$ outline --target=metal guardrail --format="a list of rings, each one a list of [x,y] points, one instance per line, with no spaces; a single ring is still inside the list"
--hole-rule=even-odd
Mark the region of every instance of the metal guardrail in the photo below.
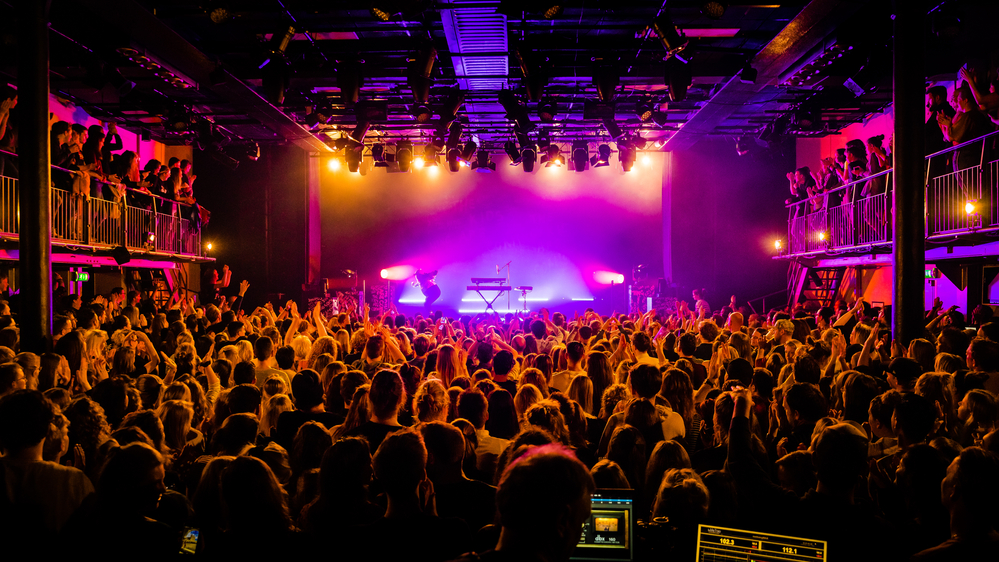
[[[142,191],[127,189],[119,200],[110,200],[54,187],[50,191],[53,243],[57,244],[108,249],[125,245],[130,251],[163,253],[186,257],[201,257],[205,255],[202,243],[202,234],[192,214],[200,212],[198,207],[165,199]],[[19,235],[19,181],[14,178],[0,176],[0,237],[15,238]],[[69,173],[73,172],[53,166],[54,171]],[[146,204],[142,206],[130,204],[130,200]],[[93,184],[105,184],[99,180],[92,179]]]
[[[812,198],[786,205],[789,213],[788,220],[786,251],[780,255],[787,257],[868,249],[875,246],[889,244],[892,239],[892,168],[816,195],[823,198],[822,209],[813,210]],[[999,137],[997,131],[927,156],[924,189],[926,204],[924,222],[926,239],[999,230],[999,161],[992,145]],[[978,152],[978,164],[962,169],[940,173],[941,163],[951,158],[966,158],[969,150]],[[885,191],[862,198],[854,196],[866,186],[876,188],[883,185]],[[842,203],[829,207],[828,202],[842,198]]]

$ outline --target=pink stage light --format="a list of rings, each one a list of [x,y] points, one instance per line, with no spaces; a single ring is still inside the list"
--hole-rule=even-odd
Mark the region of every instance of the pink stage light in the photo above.
[[[382,279],[398,281],[405,280],[412,276],[416,273],[417,269],[415,266],[407,265],[398,265],[387,268],[381,270],[380,275]]]
[[[605,285],[616,284],[623,284],[625,280],[624,275],[619,273],[608,271],[594,271],[593,276],[596,283]]]

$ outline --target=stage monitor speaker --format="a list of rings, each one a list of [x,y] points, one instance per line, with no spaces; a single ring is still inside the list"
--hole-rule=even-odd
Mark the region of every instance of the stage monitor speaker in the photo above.
[[[118,265],[123,265],[127,263],[131,260],[131,256],[129,250],[124,246],[118,246],[112,250],[111,254],[114,259]]]

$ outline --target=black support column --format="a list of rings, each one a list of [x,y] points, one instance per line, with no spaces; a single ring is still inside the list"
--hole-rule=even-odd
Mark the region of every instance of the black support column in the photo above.
[[[923,36],[926,16],[924,2],[913,0],[895,3],[893,70],[894,122],[893,255],[892,331],[895,338],[907,346],[911,340],[920,337],[923,331],[924,293],[923,271],[925,262],[924,243],[924,107],[925,89]]]
[[[46,351],[50,341],[52,321],[50,190],[51,183],[49,134],[48,129],[49,103],[49,67],[48,2],[44,0],[21,0],[18,4],[18,106],[19,123],[19,239],[20,299],[21,350],[39,353]]]

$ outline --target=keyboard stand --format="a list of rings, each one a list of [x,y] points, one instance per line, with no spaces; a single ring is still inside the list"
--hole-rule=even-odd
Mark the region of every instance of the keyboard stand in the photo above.
[[[498,297],[502,295],[504,291],[496,291],[496,294],[491,300],[486,298],[482,293],[483,290],[487,291],[494,290],[487,287],[482,287],[481,289],[477,288],[476,291],[482,299],[486,304],[486,307],[483,313],[488,313],[491,309],[494,314],[499,315],[493,306],[493,304]]]

